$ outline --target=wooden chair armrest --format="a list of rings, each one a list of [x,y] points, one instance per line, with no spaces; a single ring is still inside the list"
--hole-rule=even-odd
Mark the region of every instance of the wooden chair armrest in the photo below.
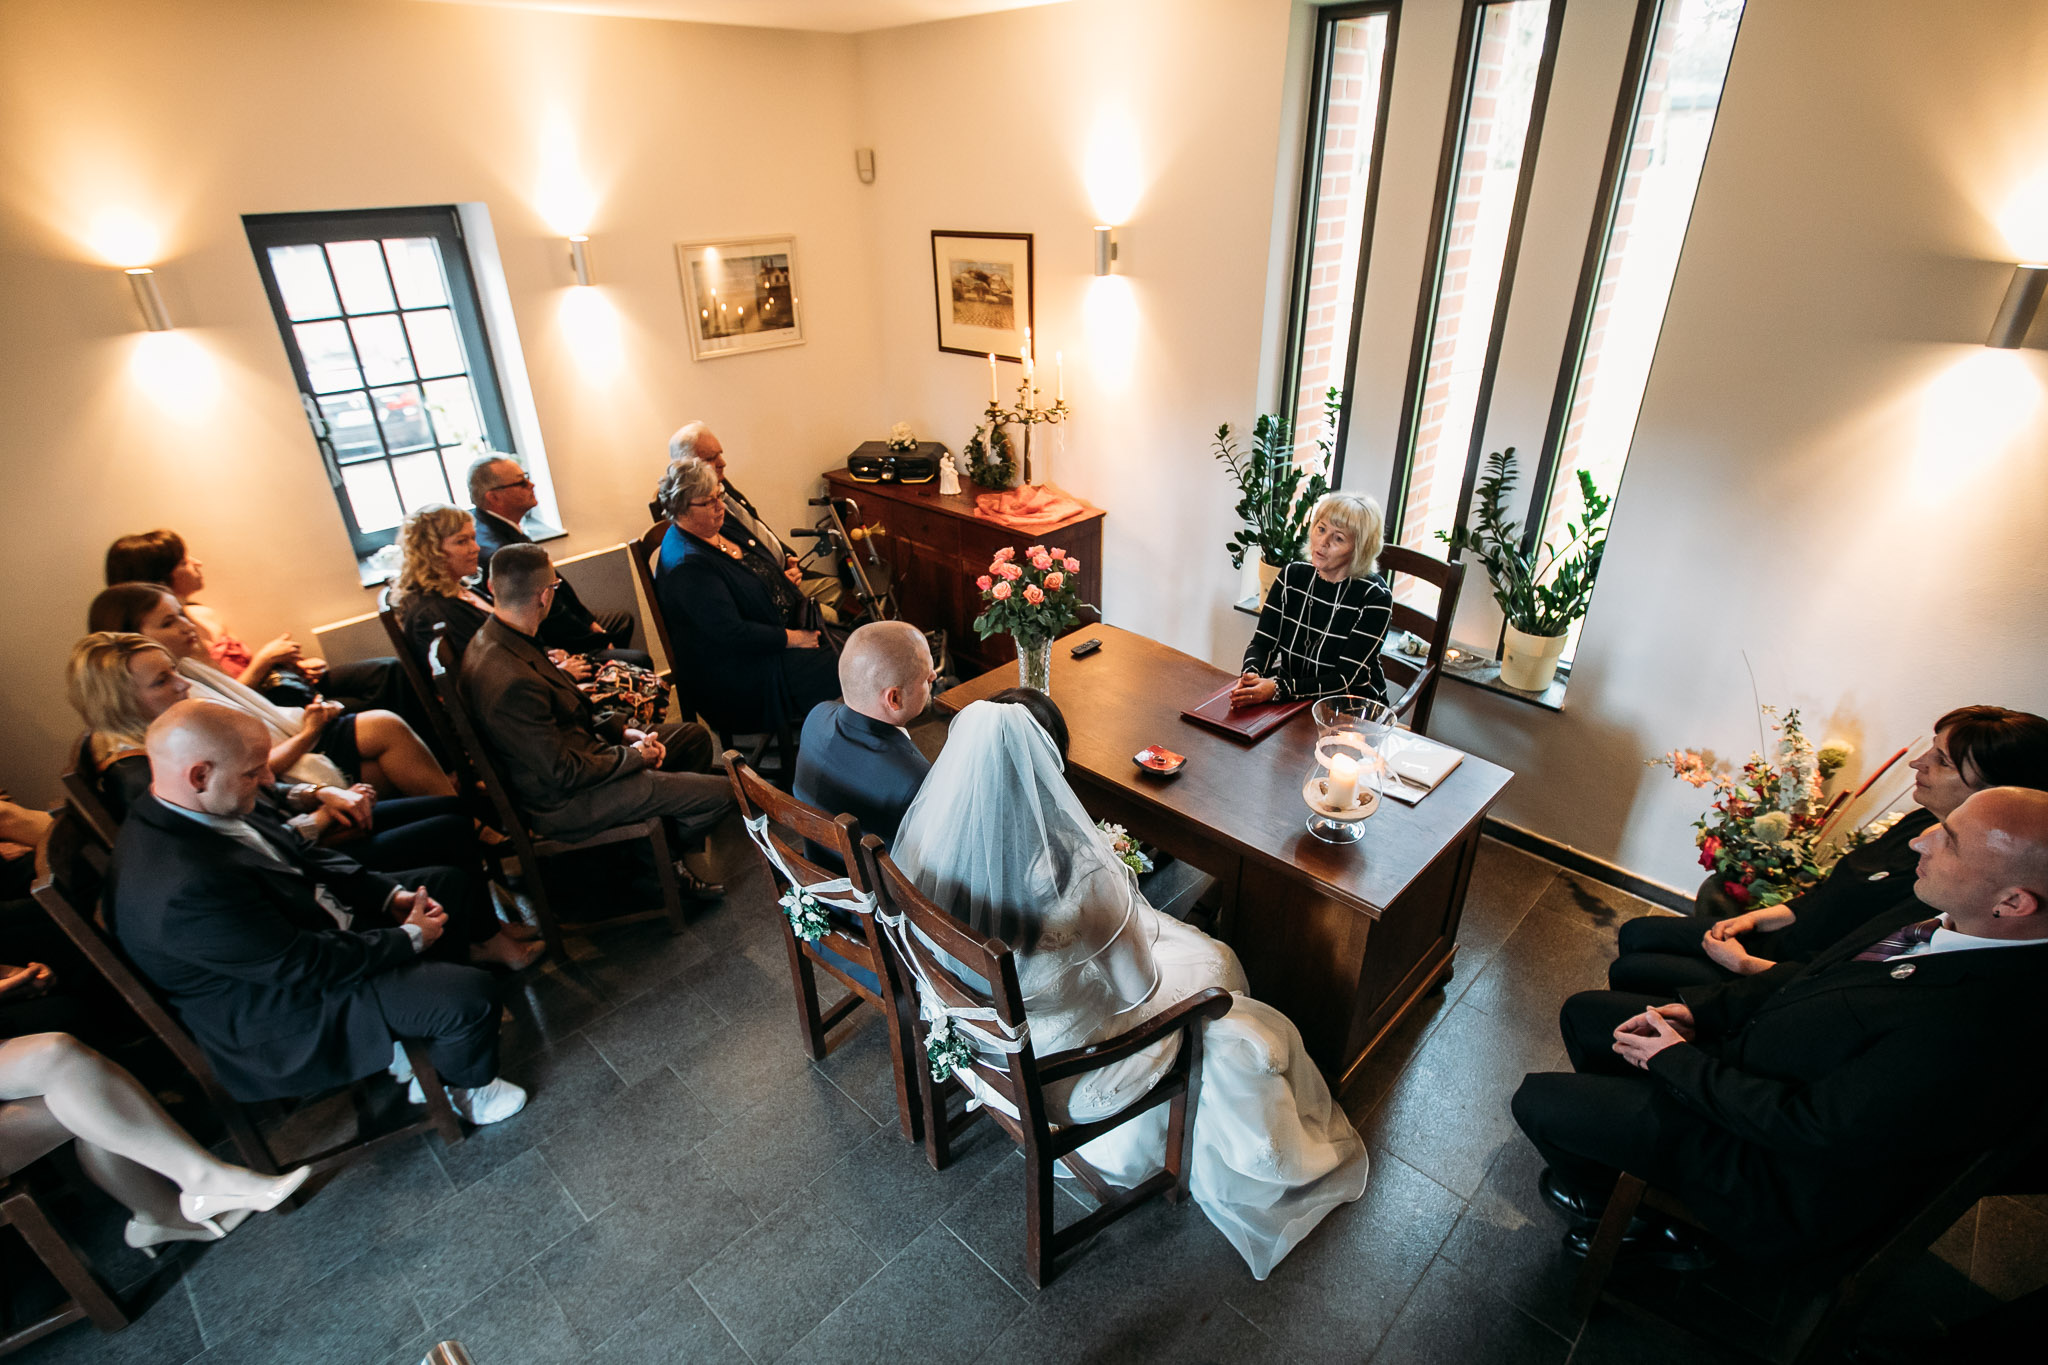
[[[1428,683],[1442,672],[1440,664],[1432,663],[1421,666],[1414,679],[1407,684],[1404,694],[1390,709],[1396,716],[1406,716],[1414,710]]]
[[[1232,993],[1220,987],[1208,987],[1124,1034],[1095,1044],[1056,1053],[1039,1061],[1037,1069],[1041,1085],[1113,1064],[1193,1024],[1223,1017],[1232,1006]]]

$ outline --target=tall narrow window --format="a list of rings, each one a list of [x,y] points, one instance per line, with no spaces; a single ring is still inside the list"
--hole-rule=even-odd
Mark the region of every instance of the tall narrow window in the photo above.
[[[1603,494],[1613,495],[1622,474],[1703,166],[1743,7],[1743,0],[1642,0],[1629,81],[1624,87],[1580,291],[1535,487],[1546,511],[1528,518],[1530,541],[1561,542],[1567,522],[1583,515],[1577,471],[1588,471]],[[1574,624],[1564,658],[1575,653],[1579,623]]]
[[[1369,257],[1394,37],[1395,0],[1337,7],[1321,11],[1299,222],[1287,393],[1298,455],[1311,455],[1320,440],[1338,435],[1326,430],[1324,394],[1332,388],[1347,392],[1356,348],[1356,321]]]
[[[455,210],[448,208],[253,216],[244,220],[323,463],[367,582],[369,557],[394,541],[399,522],[423,504],[443,501],[467,506],[466,470],[480,450],[515,451]]]
[[[1545,0],[1468,0],[1464,30],[1465,68],[1453,101],[1460,115],[1451,123],[1439,180],[1434,266],[1427,278],[1417,330],[1390,503],[1398,544],[1441,553],[1435,537],[1459,521],[1470,491],[1512,285],[1517,243],[1540,131],[1561,8]]]

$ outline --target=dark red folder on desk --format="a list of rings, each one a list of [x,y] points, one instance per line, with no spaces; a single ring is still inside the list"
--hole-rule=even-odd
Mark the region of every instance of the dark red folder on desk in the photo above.
[[[1228,697],[1237,684],[1233,679],[1223,689],[1194,708],[1183,710],[1181,714],[1184,719],[1248,744],[1254,744],[1312,704],[1306,700],[1260,703],[1231,710]]]

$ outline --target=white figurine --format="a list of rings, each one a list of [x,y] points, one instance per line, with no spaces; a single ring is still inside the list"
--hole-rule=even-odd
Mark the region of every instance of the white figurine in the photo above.
[[[957,495],[961,490],[953,455],[949,452],[941,456],[939,462],[939,492],[943,495]]]

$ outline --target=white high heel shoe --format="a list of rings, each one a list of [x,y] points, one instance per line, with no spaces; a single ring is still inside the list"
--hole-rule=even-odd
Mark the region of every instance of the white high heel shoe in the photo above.
[[[225,1234],[214,1220],[222,1214],[236,1210],[245,1209],[259,1212],[271,1210],[297,1190],[312,1173],[309,1165],[269,1180],[259,1191],[242,1194],[199,1194],[184,1192],[179,1195],[180,1212],[192,1223]]]
[[[159,1246],[181,1242],[211,1242],[220,1240],[251,1215],[249,1210],[235,1210],[217,1214],[214,1227],[175,1227],[162,1225],[136,1217],[129,1220],[124,1228],[123,1239],[125,1244],[153,1260],[157,1258]]]

